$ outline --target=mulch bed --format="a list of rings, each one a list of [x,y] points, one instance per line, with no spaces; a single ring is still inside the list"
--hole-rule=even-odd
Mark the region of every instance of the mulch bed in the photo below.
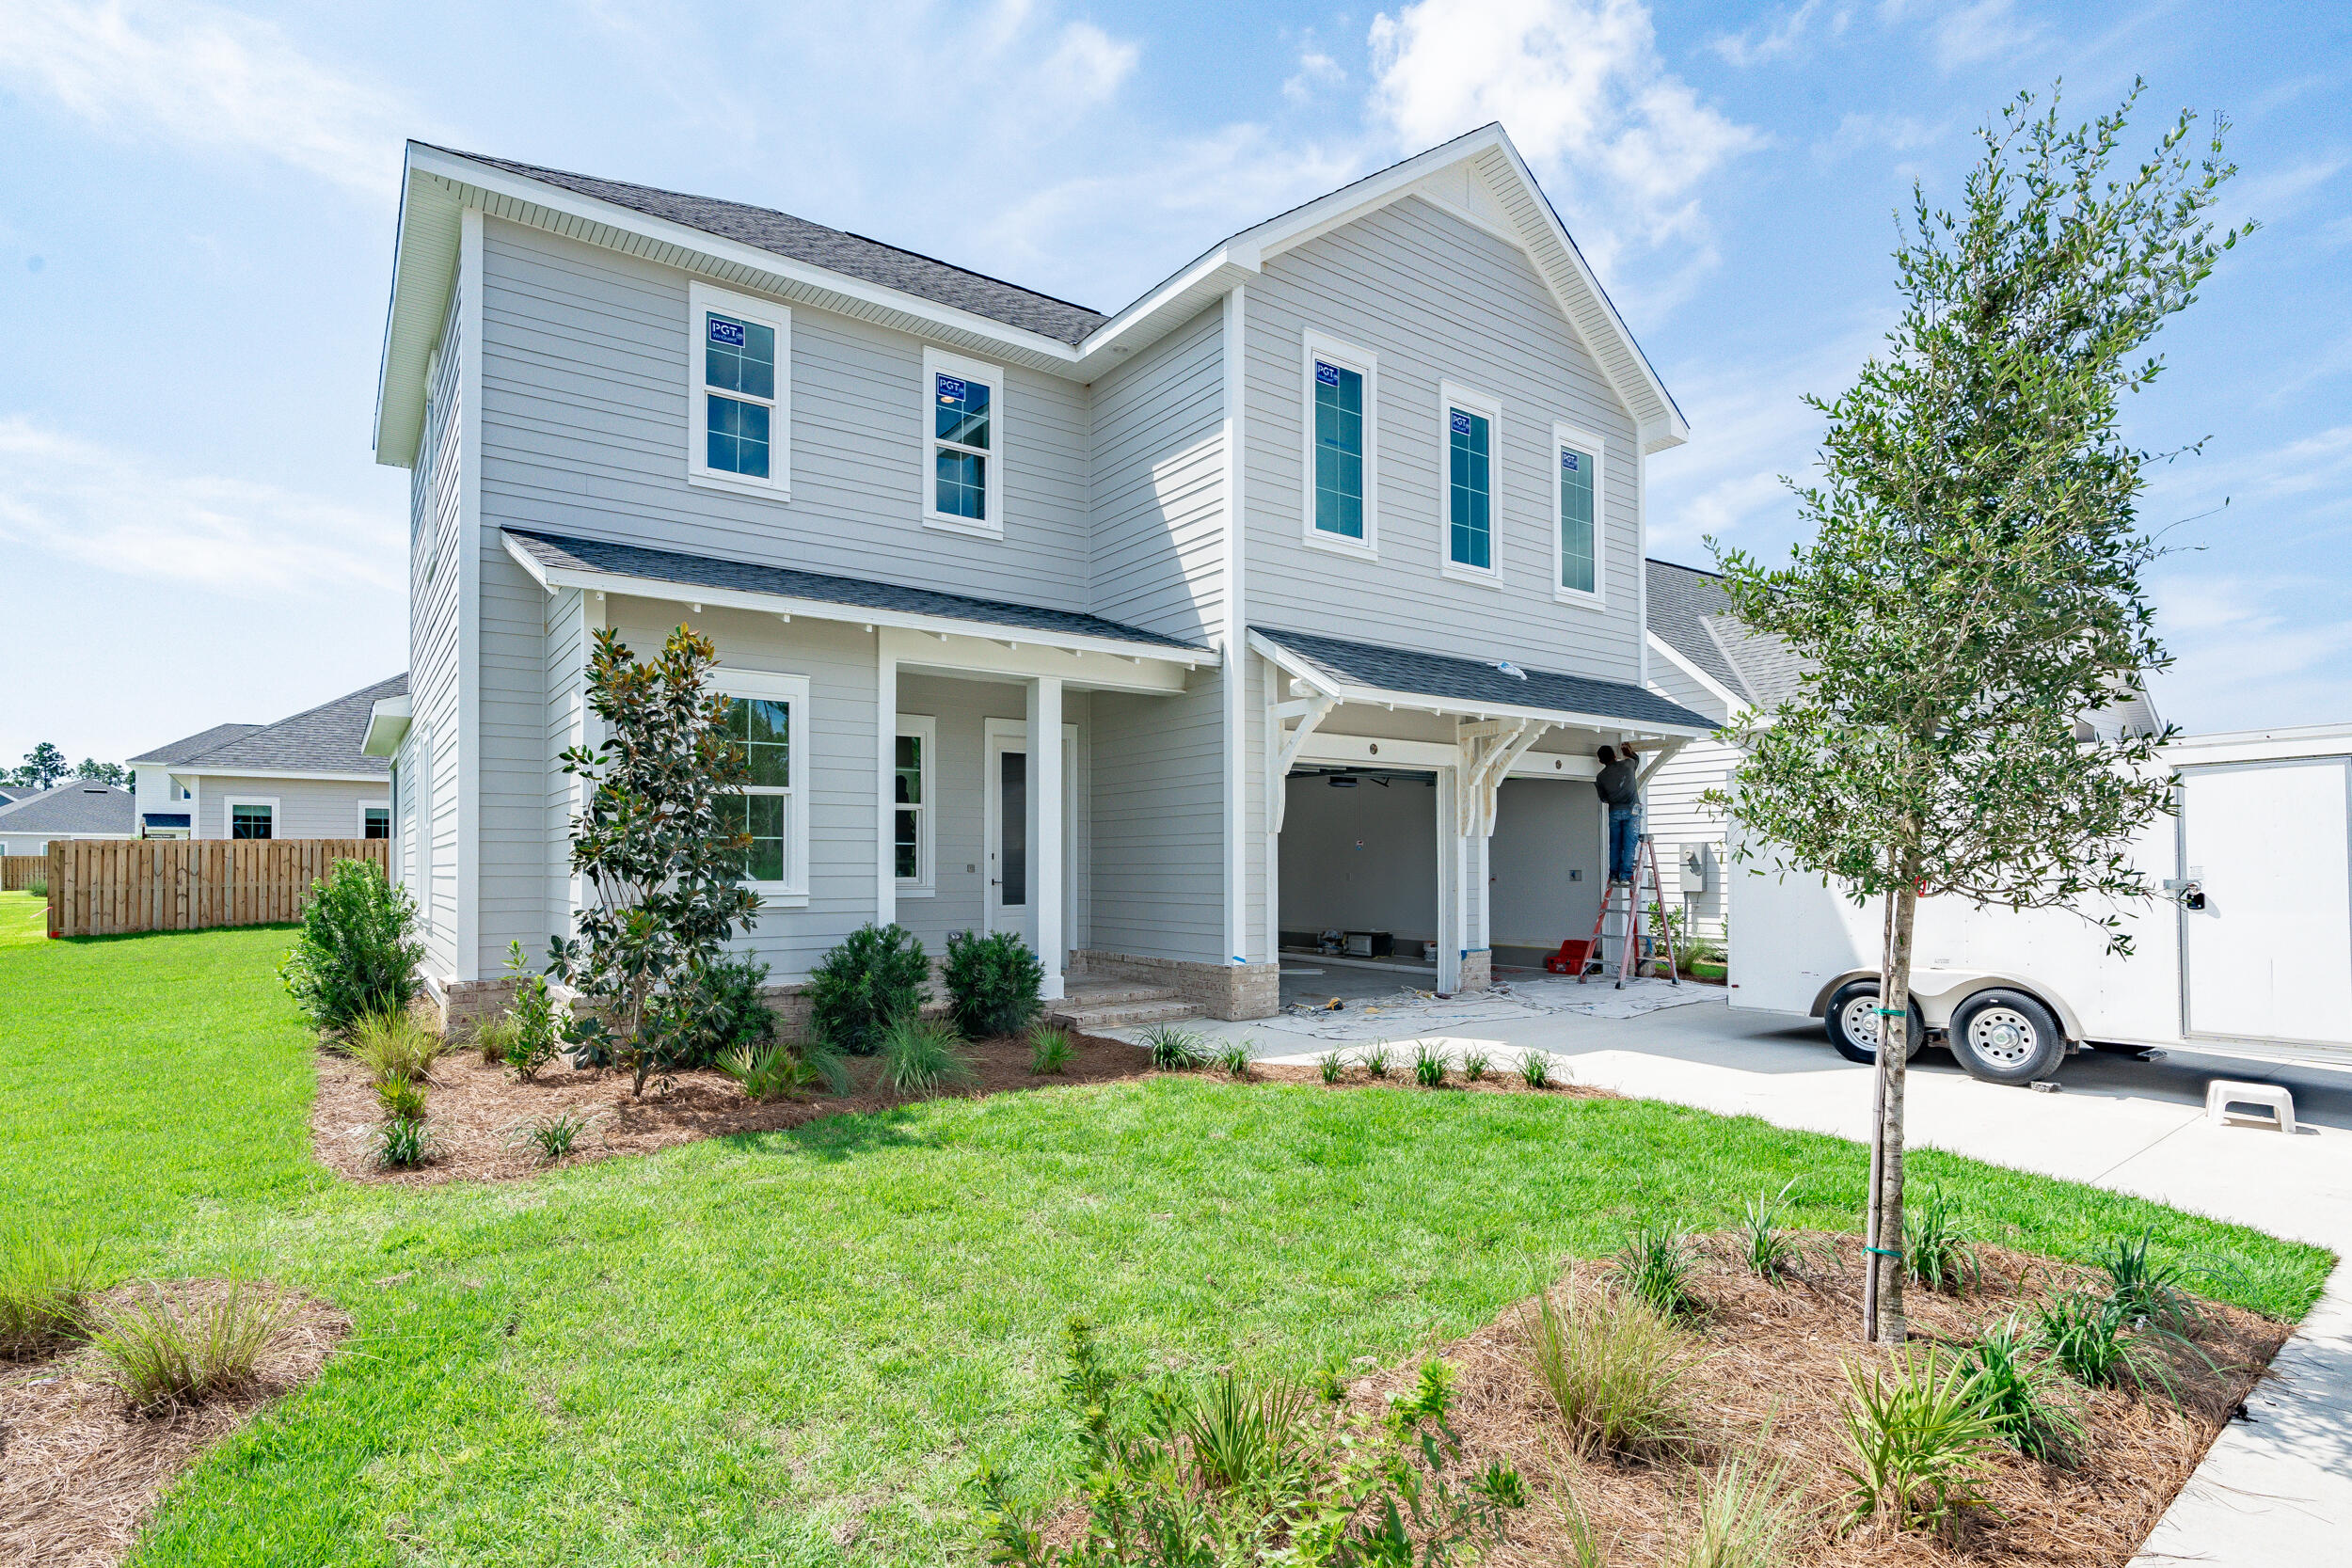
[[[1006,1037],[966,1045],[975,1079],[940,1096],[902,1096],[865,1086],[847,1096],[755,1101],[716,1069],[683,1071],[635,1099],[628,1072],[550,1069],[527,1085],[462,1045],[435,1064],[426,1120],[440,1143],[432,1163],[412,1170],[384,1171],[373,1164],[372,1144],[382,1117],[364,1069],[351,1058],[322,1048],[311,1123],[314,1148],[322,1163],[353,1180],[419,1186],[455,1180],[504,1181],[530,1178],[548,1168],[515,1137],[517,1128],[563,1110],[587,1116],[591,1124],[563,1165],[654,1150],[707,1137],[794,1128],[823,1117],[882,1111],[936,1097],[964,1098],[1158,1076],[1141,1047],[1107,1037],[1072,1033],[1073,1056],[1062,1073],[1030,1074],[1030,1046],[1025,1038]],[[1471,1084],[1455,1072],[1444,1091],[1420,1090],[1410,1084],[1410,1055],[1399,1053],[1386,1080],[1372,1080],[1357,1067],[1335,1088],[1378,1087],[1416,1092],[1536,1093],[1601,1098],[1607,1091],[1557,1083],[1548,1090],[1528,1090],[1515,1073],[1495,1073]],[[1321,1083],[1316,1068],[1260,1064],[1250,1069],[1253,1082]],[[871,1085],[874,1063],[852,1058],[851,1071],[858,1084]],[[1221,1079],[1220,1069],[1197,1069]]]
[[[91,1351],[73,1345],[38,1362],[0,1362],[0,1568],[103,1568],[124,1559],[165,1488],[202,1450],[235,1431],[268,1404],[316,1378],[334,1347],[350,1330],[349,1320],[325,1304],[289,1291],[281,1294],[283,1315],[253,1385],[237,1395],[162,1417],[129,1416],[118,1392],[99,1380]],[[225,1281],[170,1281],[165,1288],[177,1299],[201,1303],[226,1289]],[[143,1287],[126,1286],[99,1298],[100,1307],[135,1300]]]
[[[1623,1565],[1668,1560],[1692,1509],[1694,1471],[1754,1447],[1769,1424],[1765,1459],[1788,1462],[1820,1519],[1793,1559],[1810,1568],[2056,1564],[2124,1568],[2292,1330],[2290,1326],[2238,1308],[2206,1305],[2204,1324],[2191,1335],[2219,1370],[2175,1353],[2180,1404],[2161,1393],[2071,1389],[2090,1438],[2078,1466],[2067,1469],[1998,1449],[1981,1491],[1992,1508],[1974,1512],[1949,1540],[1874,1524],[1839,1535],[1851,1487],[1837,1468],[1849,1456],[1841,1416],[1850,1400],[1842,1365],[1868,1366],[1883,1355],[1859,1342],[1860,1272],[1840,1273],[1827,1248],[1855,1253],[1855,1238],[1813,1237],[1822,1258],[1777,1288],[1744,1271],[1729,1239],[1710,1239],[1692,1283],[1705,1313],[1688,1330],[1706,1367],[1692,1382],[1700,1436],[1691,1454],[1659,1462],[1578,1457],[1565,1443],[1554,1406],[1530,1363],[1519,1307],[1468,1338],[1434,1350],[1458,1372],[1456,1419],[1470,1469],[1501,1456],[1518,1465],[1534,1498],[1485,1561],[1515,1568],[1550,1568],[1568,1560],[1562,1498],[1573,1496]],[[1964,1349],[1980,1325],[2082,1283],[2104,1284],[2104,1275],[1999,1248],[1984,1247],[1982,1287],[1962,1297],[1906,1291],[1911,1338]],[[1409,1386],[1419,1363],[1366,1377],[1349,1394],[1369,1408]],[[1612,1264],[1578,1262],[1554,1291],[1605,1279]]]

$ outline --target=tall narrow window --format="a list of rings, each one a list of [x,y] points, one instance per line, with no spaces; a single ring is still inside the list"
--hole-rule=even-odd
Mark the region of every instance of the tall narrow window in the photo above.
[[[692,283],[690,288],[691,411],[688,476],[694,482],[779,495],[788,488],[788,404],[789,312],[783,307]]]
[[[1444,571],[1449,575],[1484,578],[1495,575],[1498,481],[1498,447],[1502,407],[1491,399],[1448,384],[1441,387],[1440,471]]]
[[[935,721],[929,716],[900,715],[898,720],[892,784],[894,874],[901,893],[928,894],[934,888],[931,804]]]
[[[1602,446],[1597,438],[1564,425],[1554,427],[1555,531],[1555,597],[1565,601],[1598,603],[1602,598],[1603,540],[1600,525]]]
[[[806,894],[806,822],[803,806],[805,748],[794,732],[806,705],[806,678],[722,669],[713,682],[730,697],[726,733],[745,766],[746,783],[718,800],[719,824],[726,832],[747,837],[742,878],[770,900]]]
[[[925,355],[927,522],[958,531],[994,535],[1002,533],[1002,375],[996,369],[929,350]]]
[[[1376,546],[1375,502],[1376,388],[1372,356],[1310,335],[1306,340],[1305,426],[1306,537],[1310,543],[1370,555]]]

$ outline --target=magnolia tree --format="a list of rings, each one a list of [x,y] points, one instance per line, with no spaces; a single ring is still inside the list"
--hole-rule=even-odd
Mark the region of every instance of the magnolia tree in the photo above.
[[[2141,351],[2249,226],[2217,235],[2204,214],[2233,168],[2220,161],[2220,132],[2194,151],[2184,114],[2147,161],[2124,173],[2112,166],[2137,88],[2119,111],[2071,130],[2022,94],[1991,127],[1956,212],[1931,211],[1920,193],[1894,257],[1904,309],[1885,348],[1836,401],[1809,400],[1827,419],[1820,483],[1795,490],[1815,537],[1777,568],[1719,547],[1726,593],[1742,621],[1783,639],[1806,663],[1798,694],[1739,735],[1747,755],[1723,805],[1743,830],[1744,856],[1833,879],[1858,901],[1883,900],[1883,924],[1865,1335],[1889,1344],[1904,1338],[1902,1235],[1904,1075],[1914,913],[1920,896],[1947,895],[2010,909],[2070,907],[2104,923],[2118,952],[2129,945],[2114,904],[2151,895],[2127,848],[2170,801],[2149,734],[2084,739],[2077,725],[2166,662],[2140,576],[2157,548],[2136,516],[2146,453],[2121,435],[2119,399],[2154,380],[2162,362]]]
[[[552,942],[549,973],[573,987],[580,999],[568,1037],[591,1057],[632,1069],[635,1093],[687,1048],[702,1018],[697,999],[729,936],[755,923],[757,895],[741,884],[750,840],[727,808],[750,772],[742,749],[729,737],[730,700],[706,687],[717,653],[711,641],[681,626],[654,660],[643,662],[609,630],[598,632],[589,674],[588,705],[607,731],[602,744],[564,751],[563,767],[588,785],[585,809],[572,820],[572,869],[586,879],[593,902],[580,915],[578,936]]]

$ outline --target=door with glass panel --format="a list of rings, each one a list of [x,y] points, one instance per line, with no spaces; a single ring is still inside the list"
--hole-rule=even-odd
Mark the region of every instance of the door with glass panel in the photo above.
[[[1028,818],[1028,758],[1025,725],[990,724],[985,752],[985,914],[987,931],[1013,930],[1034,948],[1035,938],[1034,907],[1029,895]]]

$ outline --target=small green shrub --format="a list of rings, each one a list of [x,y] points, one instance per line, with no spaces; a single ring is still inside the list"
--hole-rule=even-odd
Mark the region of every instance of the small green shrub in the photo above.
[[[532,1083],[562,1052],[564,1020],[545,974],[532,972],[519,941],[511,942],[506,965],[508,973],[518,977],[514,1000],[501,1020],[505,1033],[501,1042],[501,1058],[511,1069],[519,1082]]]
[[[717,1069],[739,1084],[749,1099],[761,1101],[818,1090],[835,1095],[847,1094],[851,1086],[847,1059],[820,1041],[794,1043],[740,1044],[718,1059]]]
[[[1759,1193],[1756,1200],[1745,1206],[1741,1227],[1743,1260],[1751,1272],[1772,1283],[1778,1284],[1793,1270],[1802,1253],[1798,1243],[1783,1224],[1789,1189],[1795,1184],[1793,1179],[1775,1194]]]
[[[2185,1283],[2190,1270],[2178,1260],[2153,1259],[2151,1252],[2153,1229],[2145,1229],[2137,1239],[2113,1241],[2098,1260],[2109,1278],[2109,1294],[2125,1316],[2180,1332],[2191,1329],[2203,1321],[2195,1300]]]
[[[725,953],[691,967],[677,993],[664,1000],[672,1040],[661,1064],[667,1069],[683,1069],[711,1065],[720,1057],[747,1046],[756,1047],[774,1037],[776,1019],[762,995],[771,970],[765,962],[746,954]]]
[[[827,953],[811,974],[804,992],[810,1005],[812,1028],[818,1037],[846,1054],[873,1055],[893,1025],[918,1016],[929,977],[929,963],[921,943],[900,926],[878,927],[868,923]]]
[[[28,882],[26,891],[33,898],[45,900],[48,896],[49,887],[46,876],[36,874]]]
[[[1977,1288],[1981,1276],[1973,1234],[1942,1190],[1931,1186],[1916,1204],[1906,1203],[1903,1219],[1905,1260],[1912,1279],[1931,1291],[1955,1294]]]
[[[1670,1318],[1692,1313],[1696,1305],[1689,1291],[1689,1277],[1696,1264],[1689,1230],[1679,1226],[1663,1222],[1638,1231],[1618,1254],[1617,1264],[1624,1286],[1631,1294]]]
[[[575,1109],[564,1108],[518,1125],[509,1133],[510,1143],[531,1150],[540,1164],[553,1164],[573,1152],[580,1137],[591,1126],[591,1117]]]
[[[1422,1087],[1440,1087],[1446,1083],[1450,1066],[1443,1046],[1428,1041],[1417,1042],[1412,1068],[1414,1081]]]
[[[1392,1064],[1391,1049],[1387,1040],[1375,1042],[1361,1053],[1359,1060],[1372,1079],[1385,1079],[1390,1073]]]
[[[1791,1562],[1814,1518],[1803,1487],[1787,1464],[1742,1452],[1699,1479],[1694,1513],[1687,1531],[1661,1560],[1671,1568],[1781,1568]]]
[[[65,1240],[45,1227],[18,1223],[0,1232],[0,1359],[16,1360],[37,1357],[58,1341],[81,1337],[87,1331],[88,1297],[95,1286],[97,1257],[95,1243]]]
[[[96,1314],[91,1340],[103,1381],[116,1388],[134,1414],[162,1415],[241,1392],[254,1384],[261,1358],[277,1334],[283,1309],[278,1296],[265,1289],[244,1281],[233,1281],[209,1303],[184,1294],[176,1302],[154,1289],[126,1306]]]
[[[373,1152],[375,1164],[382,1169],[412,1169],[426,1165],[439,1152],[440,1139],[421,1118],[393,1117],[380,1124],[373,1142]]]
[[[1584,1285],[1568,1290],[1565,1306],[1556,1305],[1548,1291],[1537,1291],[1533,1311],[1521,1314],[1532,1367],[1558,1410],[1570,1444],[1581,1454],[1658,1455],[1681,1448],[1692,1433],[1685,1386],[1699,1365],[1666,1316],[1642,1299]]]
[[[880,1045],[881,1083],[899,1094],[921,1095],[970,1082],[975,1074],[961,1048],[962,1040],[952,1025],[945,1021],[910,1018],[897,1022],[884,1032]]]
[[[1860,1524],[1885,1509],[1902,1529],[1948,1530],[1964,1510],[1984,1505],[1976,1486],[1985,1471],[1985,1453],[1998,1438],[1979,1397],[1978,1386],[1957,1358],[1931,1345],[1897,1354],[1890,1367],[1859,1372],[1850,1362],[1845,1371],[1853,1399],[1843,1419],[1853,1462],[1840,1467],[1851,1484],[1848,1523]]]
[[[1215,1065],[1232,1079],[1247,1079],[1250,1074],[1253,1058],[1249,1045],[1241,1041],[1232,1041],[1216,1052],[1214,1058]]]
[[[2001,1441],[2027,1457],[2063,1463],[2078,1452],[2087,1433],[2075,1413],[2061,1398],[2058,1386],[2061,1380],[2042,1353],[2039,1333],[2013,1315],[1985,1328],[1966,1354],[1963,1364],[1987,1418]]]
[[[1345,1053],[1335,1049],[1319,1055],[1316,1063],[1323,1084],[1335,1085],[1343,1081],[1346,1069]]]
[[[1145,1032],[1142,1042],[1148,1053],[1151,1067],[1162,1070],[1186,1070],[1200,1066],[1204,1056],[1204,1046],[1199,1036],[1168,1024],[1153,1025]]]
[[[350,860],[334,862],[326,878],[313,882],[303,912],[301,929],[278,972],[288,990],[317,1028],[342,1032],[365,1014],[405,1011],[419,991],[418,969],[425,958],[422,943],[414,937],[415,906],[405,890],[390,885],[377,867]]]
[[[1066,1071],[1075,1051],[1069,1031],[1057,1026],[1039,1024],[1031,1026],[1028,1036],[1031,1050],[1030,1073],[1039,1076],[1062,1073]]]
[[[1463,1074],[1467,1081],[1476,1082],[1484,1079],[1491,1069],[1490,1056],[1483,1050],[1473,1047],[1464,1053],[1462,1064]]]
[[[389,1118],[395,1120],[421,1120],[425,1117],[427,1098],[424,1086],[421,1082],[405,1077],[376,1078],[373,1085],[382,1111]]]
[[[2153,1387],[2177,1398],[2177,1382],[2162,1346],[2168,1344],[2200,1354],[2189,1341],[2177,1333],[2141,1320],[2122,1299],[2078,1289],[2043,1305],[2038,1314],[2039,1338],[2054,1362],[2077,1382],[2090,1387]]]
[[[397,1011],[363,1014],[354,1022],[347,1036],[349,1053],[378,1083],[394,1080],[418,1081],[428,1078],[432,1068],[447,1049],[446,1037],[405,1008]]]
[[[1188,1443],[1195,1477],[1211,1489],[1263,1488],[1279,1481],[1295,1465],[1311,1433],[1306,1418],[1314,1398],[1305,1386],[1280,1379],[1258,1387],[1247,1387],[1229,1370],[1198,1396],[1179,1418],[1178,1428]]]
[[[498,1066],[506,1063],[516,1048],[520,1032],[511,1010],[503,1010],[494,1016],[481,1022],[475,1026],[470,1043],[480,1053],[485,1065]]]
[[[1041,989],[1044,973],[1040,959],[1015,932],[1001,931],[983,936],[963,930],[950,935],[943,973],[952,1018],[966,1038],[987,1039],[1014,1035],[1025,1028],[1042,1010]]]
[[[1527,1050],[1522,1053],[1518,1067],[1521,1078],[1528,1088],[1539,1090],[1548,1088],[1551,1083],[1548,1054],[1538,1051]]]
[[[1527,1506],[1530,1499],[1523,1477],[1514,1465],[1496,1457],[1467,1482],[1468,1489],[1474,1495],[1500,1508],[1515,1510]]]

